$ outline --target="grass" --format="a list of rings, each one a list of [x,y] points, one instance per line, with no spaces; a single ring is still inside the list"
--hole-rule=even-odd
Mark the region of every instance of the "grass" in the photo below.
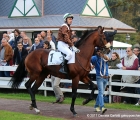
[[[0,110],[0,120],[63,120],[65,119],[51,117],[47,117],[39,115],[35,115],[25,114],[17,112],[12,112]]]
[[[115,103],[114,103],[110,104],[106,104],[104,105],[108,108],[110,108],[113,109],[111,108],[118,109],[129,110],[140,111],[140,106],[135,106],[132,104]],[[0,98],[12,99],[25,100],[30,100],[30,98],[29,94],[20,93],[16,94],[12,93],[5,94],[7,93],[0,93]],[[45,97],[42,95],[37,94],[36,96],[36,100],[38,101],[47,102],[51,102],[55,101],[55,97],[53,96],[49,96]],[[82,100],[83,102],[84,98],[77,98],[76,101],[76,105],[82,105]],[[71,102],[71,98],[67,97],[66,99],[65,97],[65,100],[63,104],[70,104]],[[93,106],[95,103],[95,101],[92,101],[85,106],[88,106],[93,107]]]

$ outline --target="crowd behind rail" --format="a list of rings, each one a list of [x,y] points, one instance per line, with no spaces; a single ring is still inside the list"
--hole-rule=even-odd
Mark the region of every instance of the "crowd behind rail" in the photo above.
[[[21,32],[17,29],[16,28],[13,32],[10,30],[3,34],[3,37],[1,41],[0,54],[0,65],[3,66],[13,66],[18,65],[23,58],[24,58],[33,51],[40,48],[49,49],[56,49],[57,45],[57,40],[52,31],[51,30],[43,31],[39,32],[41,33],[36,34],[33,44],[31,40],[28,36],[27,36],[25,31],[21,31]],[[130,48],[126,48],[126,55],[122,58],[120,58],[119,54],[116,52],[112,52],[110,57],[108,61],[108,69],[114,69],[133,70],[140,70],[140,48],[138,47],[134,47],[133,49],[129,47]],[[135,76],[114,75],[112,79],[112,81],[117,82],[131,83],[140,84],[140,80],[139,77]],[[57,77],[51,76],[52,84],[48,84],[48,86],[52,86],[55,93],[56,99],[60,98],[62,99],[58,102],[63,102],[64,98],[64,96],[62,92],[58,86],[59,86],[61,78],[55,78]],[[126,87],[113,86],[111,91],[120,92],[124,92],[140,94],[140,88]],[[137,103],[134,105],[140,105],[140,99],[138,98],[136,99],[128,97],[123,98],[123,102],[120,96],[113,96],[113,102],[121,102],[121,100],[124,104],[131,103]],[[13,75],[13,72],[7,71],[0,71],[0,77],[9,77]],[[72,34],[71,38],[73,43],[74,43],[78,40],[80,40],[81,39],[77,37],[76,32],[77,31],[72,31]],[[63,87],[67,88],[71,88],[71,83],[65,83],[64,82]],[[96,80],[96,75],[90,74],[89,73],[89,78],[92,80]],[[109,97],[105,95],[104,96],[104,102],[108,102],[109,101]],[[56,84],[54,81],[55,79],[57,82]],[[115,34],[116,34],[116,30],[114,29]],[[92,54],[96,56],[96,53]],[[47,76],[45,77],[51,77],[49,76],[51,75]],[[89,88],[87,89],[90,89],[90,85]],[[108,87],[105,88],[108,89]]]

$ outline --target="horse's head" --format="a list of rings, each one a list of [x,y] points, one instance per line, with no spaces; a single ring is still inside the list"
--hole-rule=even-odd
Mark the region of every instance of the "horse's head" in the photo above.
[[[97,44],[95,45],[101,49],[103,53],[108,54],[110,52],[110,48],[111,44],[108,42],[107,41],[105,36],[103,32],[104,28],[100,27],[102,28],[98,28],[97,30],[98,32],[98,36],[95,44]]]

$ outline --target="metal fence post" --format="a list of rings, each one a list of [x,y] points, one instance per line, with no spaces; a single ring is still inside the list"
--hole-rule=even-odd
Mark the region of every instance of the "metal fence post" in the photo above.
[[[44,95],[46,98],[47,94],[47,90],[44,90]],[[46,89],[46,81],[44,81],[44,86]]]
[[[110,75],[109,82],[109,103],[111,103],[112,99],[111,95],[112,89],[112,84],[111,86],[112,78],[113,75]]]

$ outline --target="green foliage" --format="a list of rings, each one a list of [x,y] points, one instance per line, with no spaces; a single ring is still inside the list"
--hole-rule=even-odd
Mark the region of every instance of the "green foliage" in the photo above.
[[[134,34],[130,34],[131,38],[130,41],[126,41],[125,35],[117,35],[115,36],[115,40],[116,40],[129,43],[133,45],[139,42],[140,42],[140,0],[107,0],[109,6],[112,13],[113,17],[131,26],[137,29],[138,31],[138,33]]]
[[[140,33],[136,32],[138,33],[133,34],[129,34],[130,36],[130,40],[126,40],[126,34],[116,34],[115,36],[115,40],[118,41],[130,44],[135,45],[136,43],[140,43]]]

